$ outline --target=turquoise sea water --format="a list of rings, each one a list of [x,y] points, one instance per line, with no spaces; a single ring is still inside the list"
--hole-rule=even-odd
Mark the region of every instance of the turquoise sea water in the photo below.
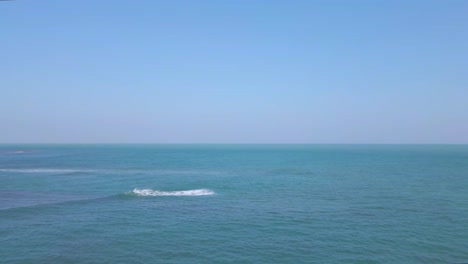
[[[468,263],[468,146],[462,145],[0,145],[0,263],[7,263]]]

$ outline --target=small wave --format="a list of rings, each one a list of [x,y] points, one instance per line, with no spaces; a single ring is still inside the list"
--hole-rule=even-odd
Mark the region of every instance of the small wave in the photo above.
[[[0,169],[0,172],[4,172],[21,173],[68,173],[85,172],[89,172],[93,170],[88,170],[68,169],[47,169],[35,168],[33,169]]]
[[[163,191],[148,189],[139,189],[135,188],[134,190],[130,192],[130,194],[138,196],[203,196],[212,195],[216,194],[212,190],[206,189],[182,190],[184,191]]]
[[[159,175],[170,174],[180,174],[178,175],[187,174],[218,174],[218,172],[209,171],[183,170],[175,170],[153,169],[125,169],[127,168],[119,169],[108,169],[104,168],[92,169],[68,168],[12,168],[0,168],[0,172],[21,173],[34,173],[41,174],[49,173],[53,174],[70,173],[90,173],[94,172],[104,174],[155,174]]]

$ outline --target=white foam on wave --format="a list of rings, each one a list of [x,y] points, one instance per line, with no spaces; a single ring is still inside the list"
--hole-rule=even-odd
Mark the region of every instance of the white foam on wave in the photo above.
[[[216,194],[212,190],[206,189],[182,190],[184,191],[163,191],[148,189],[138,189],[136,188],[130,193],[139,196],[203,196],[212,195]]]

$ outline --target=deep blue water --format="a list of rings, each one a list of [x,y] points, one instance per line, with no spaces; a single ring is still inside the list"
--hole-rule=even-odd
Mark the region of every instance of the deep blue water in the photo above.
[[[0,263],[7,263],[468,263],[468,145],[0,145]]]

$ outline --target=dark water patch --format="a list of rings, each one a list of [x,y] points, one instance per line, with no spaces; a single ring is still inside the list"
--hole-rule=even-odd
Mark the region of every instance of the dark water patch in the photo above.
[[[268,172],[269,174],[278,175],[286,175],[305,176],[309,176],[318,174],[317,172],[312,170],[300,168],[280,168],[282,169],[278,169],[272,170]]]
[[[0,205],[0,213],[7,213],[13,211],[36,211],[53,206],[61,206],[65,205],[90,203],[103,200],[113,199],[119,195],[104,196],[88,195],[57,194],[45,193],[35,192],[37,193],[25,192],[5,191],[7,192],[0,192],[0,200],[2,201],[2,205]]]

